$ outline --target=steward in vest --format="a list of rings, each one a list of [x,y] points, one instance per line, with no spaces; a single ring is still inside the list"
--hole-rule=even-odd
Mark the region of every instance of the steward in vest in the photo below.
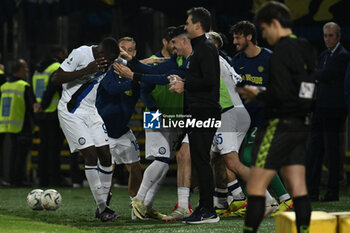
[[[26,162],[26,157],[29,151],[31,144],[32,122],[32,115],[33,111],[32,108],[34,101],[32,90],[28,82],[24,81],[28,73],[28,67],[26,62],[22,58],[15,61],[13,68],[13,74],[0,88],[0,93],[1,97],[0,102],[0,145],[4,147],[3,143],[5,136],[8,136],[10,140],[10,146],[6,146],[8,153],[4,153],[3,161],[9,169],[8,174],[4,174],[4,178],[7,179],[10,184],[14,186],[22,186],[24,181],[25,168]]]
[[[51,78],[59,67],[61,63],[65,58],[67,53],[65,49],[60,47],[54,47],[51,52],[49,57],[38,64],[36,69],[32,78],[33,88],[36,100],[40,105],[40,109],[35,115],[39,129],[39,136],[40,140],[38,161],[39,169],[40,186],[56,185],[60,185],[61,181],[60,168],[60,153],[64,138],[58,122],[57,110],[58,102],[60,98],[62,90],[62,86],[54,86],[51,82]]]

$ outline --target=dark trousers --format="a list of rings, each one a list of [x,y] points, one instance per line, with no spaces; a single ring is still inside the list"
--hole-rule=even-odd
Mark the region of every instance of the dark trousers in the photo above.
[[[332,117],[320,111],[316,111],[311,122],[311,132],[308,143],[307,150],[307,159],[306,163],[307,175],[307,182],[309,194],[318,196],[319,192],[319,188],[322,171],[323,155],[325,155],[328,161],[327,162],[329,174],[327,189],[328,193],[337,196],[339,195],[339,179],[340,159],[341,155],[340,151],[340,134],[343,129],[346,117],[345,113],[335,114]]]
[[[23,184],[26,172],[27,156],[31,146],[31,139],[32,141],[31,135],[28,135],[20,133],[7,133],[5,134],[0,134],[0,145],[3,147],[8,147],[4,150],[9,152],[9,155],[4,155],[3,158],[9,158],[9,160],[3,162],[9,169],[9,174],[4,174],[4,177],[8,177],[8,181],[11,185],[16,186],[20,186]],[[4,140],[7,134],[10,140],[10,145],[4,145]]]
[[[190,149],[191,157],[191,161],[194,169],[196,170],[198,178],[198,183],[200,190],[200,194],[199,207],[204,207],[211,211],[214,211],[213,204],[214,184],[213,177],[212,168],[210,164],[210,151],[213,139],[217,129],[216,128],[210,129],[197,128],[193,128],[188,132]]]
[[[38,171],[40,179],[40,186],[56,185],[60,185],[61,181],[60,164],[60,151],[62,147],[64,137],[61,129],[60,128],[58,120],[54,119],[38,119],[40,143],[39,148],[39,169]]]

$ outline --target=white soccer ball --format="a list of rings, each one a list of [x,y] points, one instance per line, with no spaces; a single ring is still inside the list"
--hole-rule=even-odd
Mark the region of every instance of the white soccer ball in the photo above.
[[[27,198],[27,204],[31,209],[36,210],[42,210],[43,208],[42,203],[41,205],[41,200],[42,194],[45,192],[41,189],[35,189],[28,193]]]
[[[41,199],[42,206],[47,210],[54,210],[58,209],[62,201],[62,198],[59,192],[53,189],[48,189],[42,194]]]

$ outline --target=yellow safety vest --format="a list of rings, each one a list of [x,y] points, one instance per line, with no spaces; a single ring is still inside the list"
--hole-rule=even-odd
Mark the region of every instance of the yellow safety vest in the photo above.
[[[26,110],[25,97],[25,90],[26,86],[30,86],[28,83],[22,80],[20,80],[13,82],[7,82],[3,84],[0,88],[1,93],[0,112],[1,110],[0,119],[0,133],[19,133],[22,129]]]
[[[42,102],[42,98],[45,91],[49,82],[50,76],[60,67],[60,63],[56,62],[49,66],[42,72],[35,71],[32,79],[33,85],[33,89],[36,99],[36,101],[40,103]],[[45,112],[52,112],[56,111],[60,97],[58,92],[55,92],[50,104],[44,111]]]

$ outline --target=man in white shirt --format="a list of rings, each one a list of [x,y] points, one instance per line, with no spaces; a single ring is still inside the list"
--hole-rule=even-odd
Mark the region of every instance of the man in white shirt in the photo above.
[[[101,221],[112,221],[120,216],[120,214],[109,209],[106,202],[109,191],[111,185],[112,173],[111,155],[109,149],[107,132],[103,120],[99,115],[95,105],[97,88],[101,79],[104,77],[108,68],[119,55],[119,49],[117,41],[112,38],[106,38],[97,46],[82,46],[73,50],[57,71],[52,81],[57,85],[62,84],[63,89],[61,98],[58,107],[58,115],[61,126],[69,145],[71,152],[81,151],[85,161],[85,173],[92,193],[98,208],[98,212],[96,216],[100,217]]]

